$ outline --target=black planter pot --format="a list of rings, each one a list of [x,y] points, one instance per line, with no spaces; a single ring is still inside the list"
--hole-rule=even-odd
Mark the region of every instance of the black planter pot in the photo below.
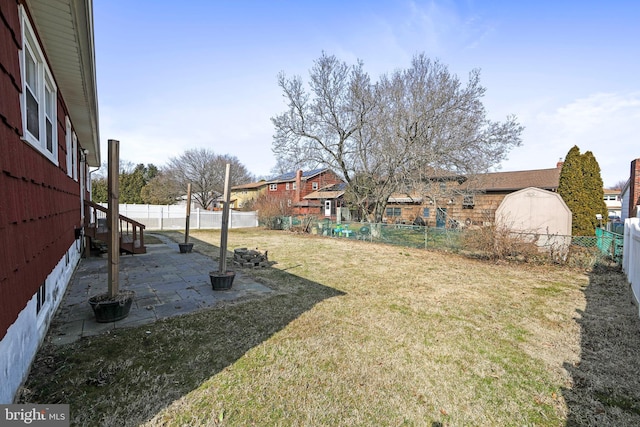
[[[133,301],[134,291],[124,291],[117,295],[115,299],[111,299],[105,294],[98,295],[90,298],[89,303],[94,313],[96,321],[99,323],[106,323],[121,320],[128,316]]]
[[[179,247],[180,253],[191,253],[194,245],[193,243],[179,243]]]
[[[213,290],[215,291],[231,289],[235,275],[235,271],[228,271],[223,273],[221,272],[212,271],[210,274],[210,278]]]

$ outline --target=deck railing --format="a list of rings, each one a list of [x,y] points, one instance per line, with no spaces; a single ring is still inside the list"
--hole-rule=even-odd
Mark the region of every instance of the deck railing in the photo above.
[[[145,253],[144,236],[145,225],[123,215],[119,215],[119,221],[118,228],[119,232],[120,248],[132,253]],[[91,201],[85,201],[85,231],[89,236],[100,239],[100,235],[108,234],[107,221],[108,208],[102,206]]]

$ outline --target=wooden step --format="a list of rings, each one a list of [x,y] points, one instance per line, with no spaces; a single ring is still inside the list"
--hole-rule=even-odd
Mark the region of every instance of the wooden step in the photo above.
[[[144,233],[145,225],[120,214],[119,219],[120,235],[119,244],[121,253],[139,254],[146,253],[146,248],[144,244]],[[89,214],[85,219],[85,235],[92,239],[101,241],[106,243],[110,238],[105,217],[97,217],[99,212],[104,216],[108,213],[108,209],[101,206],[90,201],[85,201],[86,210]]]

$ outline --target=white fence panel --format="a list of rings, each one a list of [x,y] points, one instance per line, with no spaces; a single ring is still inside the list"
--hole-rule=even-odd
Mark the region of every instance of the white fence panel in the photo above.
[[[145,225],[147,230],[183,230],[185,227],[186,211],[186,206],[174,205],[152,205],[130,204],[120,204],[119,207],[120,214]],[[221,229],[222,219],[222,211],[211,211],[198,209],[191,209],[190,224],[190,229]],[[229,228],[245,228],[258,227],[258,221],[257,212],[243,212],[231,210],[229,218]],[[102,206],[107,207],[107,204],[101,203]]]
[[[623,269],[631,286],[636,303],[640,306],[640,218],[629,218],[625,220],[624,233],[623,262]]]

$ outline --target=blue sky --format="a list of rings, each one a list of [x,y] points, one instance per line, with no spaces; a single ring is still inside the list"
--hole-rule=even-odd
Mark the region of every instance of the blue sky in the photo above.
[[[465,82],[471,69],[481,68],[481,81],[487,90],[483,101],[492,120],[501,120],[514,113],[525,127],[522,146],[511,151],[500,171],[552,168],[575,145],[593,152],[600,165],[605,186],[628,179],[630,161],[640,157],[640,4],[636,1],[414,1],[302,1],[160,1],[94,0],[95,34],[102,156],[105,161],[107,139],[119,139],[121,159],[136,163],[161,165],[191,148],[208,148],[217,153],[235,155],[254,175],[268,175],[275,162],[271,149],[274,130],[270,119],[287,108],[276,82],[279,71],[307,78],[314,61],[324,51],[352,64],[360,58],[371,77],[409,66],[413,55],[423,52],[446,65]]]

